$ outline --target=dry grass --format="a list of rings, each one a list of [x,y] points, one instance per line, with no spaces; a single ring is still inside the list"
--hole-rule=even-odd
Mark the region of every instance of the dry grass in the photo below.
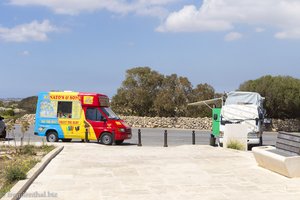
[[[4,196],[13,186],[17,181],[21,180],[26,179],[26,175],[28,171],[38,163],[42,157],[43,157],[56,147],[53,146],[43,145],[42,146],[26,145],[22,147],[6,146],[0,146],[0,198]]]

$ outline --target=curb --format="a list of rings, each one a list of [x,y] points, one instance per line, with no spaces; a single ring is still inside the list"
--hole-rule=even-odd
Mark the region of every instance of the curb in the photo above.
[[[59,146],[61,147],[57,147],[54,149],[44,157],[42,158],[41,162],[37,163],[27,174],[27,179],[18,181],[8,193],[3,196],[0,200],[19,200],[34,181],[43,171],[51,161],[54,158],[64,149],[64,146]]]

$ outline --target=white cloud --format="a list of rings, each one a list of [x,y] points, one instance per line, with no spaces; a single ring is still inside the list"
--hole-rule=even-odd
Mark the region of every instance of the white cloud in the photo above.
[[[158,16],[161,17],[167,15],[167,10],[162,6],[175,2],[179,0],[9,0],[12,5],[26,6],[29,5],[45,6],[51,9],[56,13],[61,14],[75,15],[84,12],[91,12],[99,10],[107,10],[114,13],[121,14],[127,14],[132,12],[137,14],[144,15]]]
[[[241,39],[243,35],[241,33],[235,32],[231,32],[227,34],[224,38],[225,41],[232,41]]]
[[[191,6],[185,6],[182,10],[170,14],[163,25],[157,28],[157,31],[164,32],[170,31],[173,32],[192,32],[213,31],[220,31],[232,29],[232,25],[228,22],[222,19],[211,19],[207,17],[197,10],[197,8],[193,5],[189,5]]]
[[[264,28],[258,27],[256,29],[255,27],[255,32],[260,33],[264,32],[266,30]]]
[[[275,34],[275,38],[280,39],[300,39],[300,28],[296,28],[294,29],[293,29],[285,31],[279,32]]]
[[[30,54],[30,52],[26,50],[25,50],[21,52],[20,55],[25,56],[29,56]]]
[[[202,5],[198,8],[193,5],[189,5],[185,6],[180,10],[176,12],[170,13],[162,25],[157,28],[158,31],[165,32],[192,32],[215,31],[224,31],[233,30],[235,26],[239,24],[244,25],[255,26],[253,27],[264,26],[265,28],[272,27],[280,30],[274,36],[281,39],[296,39],[300,38],[300,30],[297,28],[300,27],[300,1],[298,0],[240,0],[204,0]]]
[[[45,41],[49,38],[48,37],[47,33],[58,31],[58,28],[50,24],[49,20],[45,20],[40,23],[37,21],[32,21],[31,23],[18,25],[12,28],[8,28],[2,27],[0,25],[0,40],[10,42],[17,42],[38,41]]]

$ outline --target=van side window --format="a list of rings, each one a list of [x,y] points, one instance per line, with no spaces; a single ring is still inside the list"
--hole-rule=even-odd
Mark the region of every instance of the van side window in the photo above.
[[[57,107],[57,117],[60,118],[72,118],[72,102],[65,102],[59,101]]]
[[[100,111],[96,108],[87,108],[86,113],[86,118],[87,120],[96,121],[101,121],[102,115]]]

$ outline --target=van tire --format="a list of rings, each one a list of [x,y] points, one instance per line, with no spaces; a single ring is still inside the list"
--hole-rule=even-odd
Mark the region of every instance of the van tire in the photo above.
[[[101,136],[100,140],[99,140],[101,144],[107,145],[111,145],[113,140],[112,135],[109,133],[103,133]]]
[[[58,136],[56,132],[54,131],[49,131],[46,136],[47,141],[50,142],[57,142],[58,140]]]

